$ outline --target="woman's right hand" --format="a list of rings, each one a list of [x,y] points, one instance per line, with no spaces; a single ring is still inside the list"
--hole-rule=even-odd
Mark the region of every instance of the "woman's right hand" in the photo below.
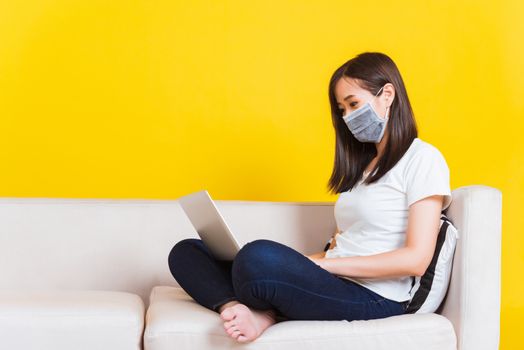
[[[325,256],[326,251],[322,251],[324,252],[320,252],[309,255],[305,255],[309,258],[314,258],[312,259],[319,258],[324,258]],[[335,238],[337,234],[339,234],[340,231],[337,229],[337,230],[333,237],[329,247],[328,250],[332,249],[336,246],[336,242]]]
[[[325,256],[325,252],[317,252],[319,253],[309,254],[311,255],[306,255],[306,257],[315,259],[318,258],[324,258]]]
[[[335,240],[336,236],[340,233],[340,229],[339,231],[338,227],[334,235],[330,245],[328,249],[328,250],[333,249],[336,245],[336,238]]]
[[[333,237],[333,240],[332,240],[328,249],[329,250],[333,249],[336,245],[336,241],[334,237],[336,237],[336,236],[338,233]]]

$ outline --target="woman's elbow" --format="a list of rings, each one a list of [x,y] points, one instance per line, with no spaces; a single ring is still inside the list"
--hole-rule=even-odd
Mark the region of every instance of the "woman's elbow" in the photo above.
[[[415,276],[419,277],[423,276],[429,266],[430,262],[426,261],[426,259],[420,261],[414,266],[413,271],[413,276]]]
[[[409,269],[411,273],[411,276],[415,276],[419,277],[423,276],[430,264],[433,257],[429,250],[425,249],[421,249],[416,247],[406,247],[408,253],[406,254],[410,257],[407,259],[409,262]]]

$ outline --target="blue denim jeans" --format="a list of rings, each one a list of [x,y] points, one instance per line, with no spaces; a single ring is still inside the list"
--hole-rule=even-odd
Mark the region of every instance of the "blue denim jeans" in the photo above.
[[[213,311],[218,312],[219,307],[226,302],[236,300],[254,309],[262,310],[275,309],[278,320],[367,320],[404,314],[407,306],[405,302],[399,302],[388,299],[354,282],[337,276],[320,267],[300,252],[280,243],[270,240],[260,239],[245,244],[232,261],[216,260],[201,239],[185,239],[175,244],[169,253],[168,262],[171,273],[178,283],[196,302]]]

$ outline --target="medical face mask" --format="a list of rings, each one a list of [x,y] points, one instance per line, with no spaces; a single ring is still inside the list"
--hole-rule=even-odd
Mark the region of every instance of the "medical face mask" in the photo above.
[[[361,142],[372,142],[377,143],[381,141],[385,131],[387,122],[389,118],[387,109],[385,119],[380,118],[379,116],[373,108],[369,101],[365,105],[343,117],[343,119],[355,138]],[[372,99],[374,100],[383,88],[383,86]]]

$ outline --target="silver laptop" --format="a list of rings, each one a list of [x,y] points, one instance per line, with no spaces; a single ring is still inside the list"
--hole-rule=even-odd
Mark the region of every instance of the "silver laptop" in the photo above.
[[[240,246],[206,189],[178,198],[179,203],[198,233],[204,243],[210,250],[214,257],[218,260],[225,260],[232,261],[240,249]]]

